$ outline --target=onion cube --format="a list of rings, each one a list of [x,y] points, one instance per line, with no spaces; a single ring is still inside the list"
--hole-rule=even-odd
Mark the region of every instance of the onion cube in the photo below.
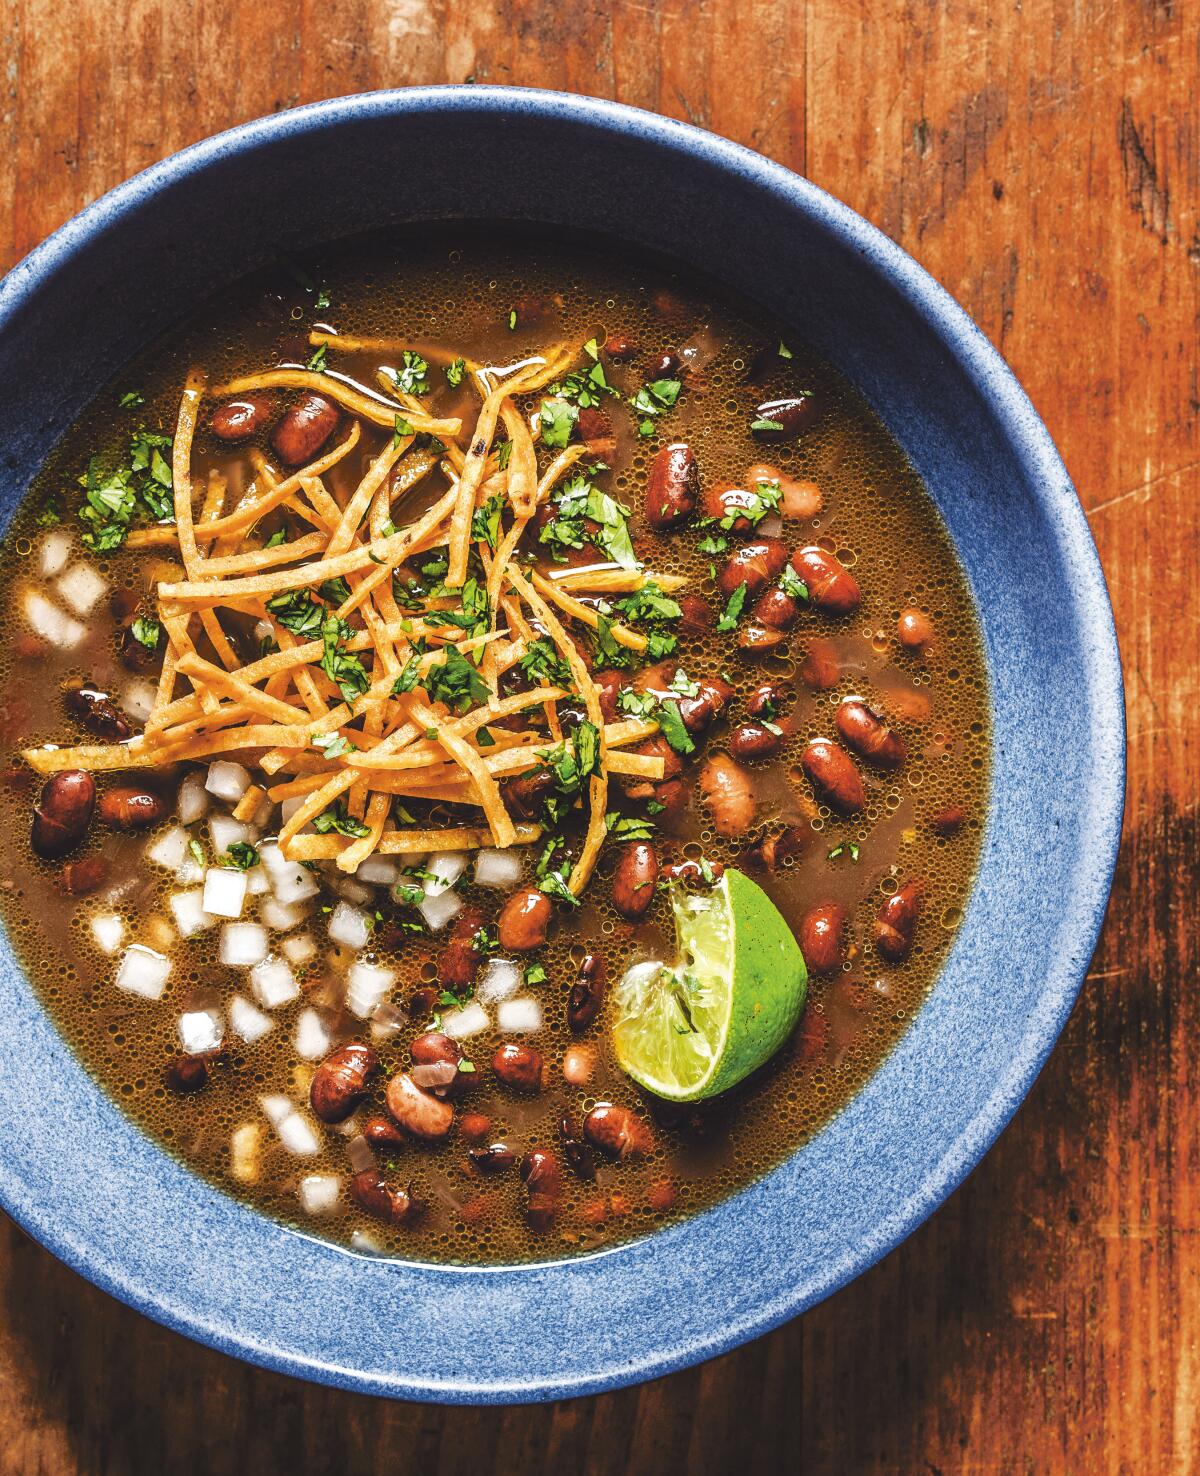
[[[510,890],[516,886],[522,874],[523,860],[516,848],[507,850],[483,849],[477,853],[475,865],[475,883],[481,887],[500,890]]]
[[[395,970],[357,960],[348,970],[347,977],[346,1008],[360,1019],[367,1019],[395,984]]]
[[[297,862],[291,861],[284,857],[277,843],[272,840],[263,843],[259,848],[261,863],[266,869],[276,896],[282,903],[293,904],[306,900],[319,892],[319,884],[312,872]]]
[[[347,1143],[347,1159],[355,1174],[375,1166],[375,1157],[370,1145],[361,1132],[357,1132]]]
[[[172,872],[177,872],[188,856],[189,837],[187,831],[180,826],[174,824],[151,841],[144,851],[145,858],[154,864]]]
[[[301,1206],[306,1213],[316,1216],[330,1213],[336,1206],[340,1192],[340,1178],[331,1175],[313,1174],[302,1178],[299,1185],[298,1194]]]
[[[203,776],[196,771],[187,775],[180,785],[177,798],[177,811],[180,822],[185,826],[193,824],[207,813],[210,803]]]
[[[503,1001],[498,1008],[497,1015],[499,1028],[502,1032],[525,1033],[539,1030],[542,1025],[542,1012],[540,1002],[535,998],[526,996]]]
[[[64,568],[70,556],[73,543],[72,535],[64,529],[55,529],[43,537],[40,549],[40,567],[42,575],[50,579]]]
[[[72,649],[80,644],[87,632],[86,627],[66,614],[58,606],[35,591],[27,591],[24,600],[24,613],[29,624],[37,635],[52,645],[65,649]]]
[[[277,1128],[284,1119],[294,1111],[292,1102],[288,1097],[278,1094],[261,1095],[259,1101],[261,1108],[273,1126]]]
[[[253,967],[250,972],[250,984],[259,1002],[267,1009],[274,1009],[295,999],[300,994],[300,988],[287,962],[275,957],[270,957]]]
[[[419,909],[429,929],[433,932],[440,931],[454,918],[464,905],[462,899],[455,891],[443,890],[432,896],[427,894],[419,905]]]
[[[312,1156],[317,1154],[321,1147],[320,1141],[307,1118],[294,1111],[277,1126],[278,1136],[286,1149],[296,1156]]]
[[[202,891],[197,889],[172,894],[167,901],[173,915],[177,931],[182,938],[187,939],[215,924],[216,918],[204,908]]]
[[[245,873],[247,884],[247,896],[261,896],[272,890],[269,878],[262,865],[256,865],[249,868]]]
[[[66,603],[78,616],[87,617],[108,588],[108,584],[89,563],[80,562],[74,565],[61,575],[56,582],[57,592]]]
[[[230,1170],[233,1177],[240,1182],[247,1183],[254,1182],[258,1176],[260,1146],[263,1132],[261,1125],[256,1122],[248,1122],[238,1126],[231,1135],[231,1161]]]
[[[203,882],[207,868],[198,861],[193,855],[189,853],[175,872],[176,880],[185,886],[191,886]]]
[[[424,868],[428,875],[423,883],[426,896],[433,897],[451,888],[464,874],[467,864],[467,858],[464,852],[439,852],[430,856]]]
[[[313,1008],[306,1008],[298,1014],[293,1042],[297,1054],[306,1060],[322,1060],[332,1048],[332,1039],[321,1016]]]
[[[131,682],[121,695],[121,705],[125,712],[138,723],[144,723],[153,711],[157,698],[157,692],[155,686],[148,682]]]
[[[172,966],[169,958],[143,945],[133,944],[125,951],[115,979],[118,988],[151,1000],[161,999]]]
[[[249,772],[242,764],[227,760],[219,760],[210,765],[205,782],[205,789],[217,799],[230,804],[236,804],[250,787],[252,780]]]
[[[228,1011],[230,1025],[235,1034],[248,1044],[253,1043],[265,1036],[273,1027],[273,1022],[270,1017],[241,995],[235,995],[229,1000]]]
[[[379,1256],[383,1254],[383,1248],[375,1238],[366,1231],[357,1229],[352,1232],[350,1243],[353,1250],[363,1255]]]
[[[357,951],[366,946],[370,936],[370,922],[366,913],[344,901],[340,901],[330,917],[328,928],[328,936],[334,943]]]
[[[177,1023],[178,1036],[185,1054],[194,1055],[216,1050],[220,1047],[223,1037],[223,1024],[219,1013],[211,1010],[198,1010],[183,1013]]]
[[[476,989],[476,996],[482,1004],[488,1004],[507,999],[516,993],[522,982],[522,969],[512,961],[501,959],[491,959],[485,965]]]
[[[265,899],[260,906],[260,918],[265,925],[277,931],[288,931],[303,922],[307,914],[303,907],[287,905],[273,896]]]
[[[360,863],[354,875],[356,880],[373,885],[391,885],[397,878],[399,871],[399,865],[394,859],[376,854],[368,857]]]
[[[209,818],[209,834],[214,852],[219,856],[227,853],[232,845],[238,842],[248,842],[251,838],[249,827],[227,815],[215,814]]]
[[[228,923],[222,928],[219,950],[220,961],[229,967],[251,967],[265,961],[269,952],[269,941],[266,929],[256,923]]]
[[[280,952],[294,965],[302,965],[315,956],[317,949],[315,941],[307,933],[282,940],[280,944]]]
[[[118,914],[102,914],[93,916],[91,920],[91,928],[95,944],[105,953],[111,955],[115,953],[122,943],[126,931],[124,919]]]
[[[204,910],[218,917],[237,919],[241,916],[247,891],[246,872],[230,868],[210,867],[206,873],[203,892],[203,904]]]
[[[487,1013],[477,1001],[471,1001],[460,1009],[443,1015],[441,1028],[444,1033],[453,1039],[463,1039],[484,1032],[490,1028],[490,1021]]]
[[[373,894],[371,888],[358,882],[352,878],[348,878],[339,882],[333,882],[333,888],[339,896],[352,904],[359,905],[367,903],[371,900]]]

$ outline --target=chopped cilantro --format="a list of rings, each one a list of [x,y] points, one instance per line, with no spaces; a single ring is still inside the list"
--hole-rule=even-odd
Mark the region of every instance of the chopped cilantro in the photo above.
[[[340,605],[350,598],[351,592],[348,584],[344,578],[336,577],[322,582],[318,588],[319,595],[329,605]]]
[[[718,621],[716,629],[720,632],[728,632],[735,629],[746,599],[748,586],[743,583],[735,589],[729,599],[725,609]]]
[[[606,814],[605,819],[606,831],[613,840],[625,841],[644,840],[649,841],[654,839],[654,827],[651,821],[641,817],[620,816],[616,810]]]
[[[265,547],[269,549],[283,545],[287,541],[286,530],[281,528],[277,530],[270,536],[266,542]]]
[[[138,617],[132,622],[130,630],[134,639],[145,648],[152,651],[157,649],[161,638],[161,625],[158,620],[148,617]]]
[[[62,516],[57,497],[52,494],[46,500],[37,517],[38,525],[46,527],[59,524],[62,520]]]
[[[398,412],[395,416],[393,438],[393,447],[398,446],[403,439],[415,435],[414,427]]]
[[[657,714],[657,718],[663,736],[674,751],[683,756],[689,755],[695,750],[695,746],[683,722],[677,702],[667,700],[660,703]]]
[[[580,906],[580,901],[569,888],[565,877],[560,871],[547,871],[539,883],[540,889],[546,894],[555,899],[575,907]]]
[[[370,687],[369,678],[360,658],[345,651],[345,644],[351,633],[349,624],[335,615],[328,615],[321,623],[320,632],[324,647],[321,663],[322,670],[338,686],[345,701],[351,704]]]
[[[750,431],[781,431],[785,428],[781,422],[767,418],[759,418],[752,421],[750,425]]]
[[[564,400],[558,399],[546,399],[541,402],[539,413],[543,443],[549,448],[565,448],[570,440],[578,419],[578,407]]]
[[[517,665],[532,684],[557,686],[569,689],[572,685],[572,673],[569,663],[559,655],[556,647],[548,638],[542,637],[530,642]]]
[[[800,578],[789,563],[784,568],[780,581],[780,586],[784,593],[796,600],[807,603],[809,597],[808,585]]]
[[[392,694],[398,696],[413,689],[417,684],[420,673],[421,659],[420,655],[413,655],[409,659],[393,683]]]
[[[118,403],[121,408],[137,408],[141,406],[145,403],[144,397],[140,392],[130,390],[124,393],[120,397]]]
[[[616,396],[618,392],[608,383],[603,366],[596,361],[589,369],[574,372],[553,387],[553,393],[581,408],[595,407],[601,404],[605,395]]]
[[[530,985],[547,982],[548,976],[546,970],[541,964],[534,964],[526,967],[524,974],[525,984]]]
[[[859,845],[855,842],[839,843],[827,853],[827,860],[833,860],[844,854],[848,853],[852,862],[858,863],[860,852]]]
[[[335,732],[328,733],[317,733],[311,735],[311,745],[320,750],[327,759],[339,757],[351,752],[357,751],[356,745],[339,733]]]
[[[204,851],[200,843],[196,838],[193,837],[188,840],[188,850],[195,861],[202,868],[206,866],[206,859]]]
[[[333,831],[348,837],[361,838],[370,834],[369,827],[356,818],[348,815],[344,801],[339,799],[334,805],[315,817],[312,823],[317,832],[323,834]]]
[[[285,591],[266,601],[266,610],[282,626],[297,635],[310,639],[316,638],[321,632],[321,627],[325,614],[324,608],[313,599],[308,590]]]
[[[669,685],[669,690],[682,697],[691,698],[698,697],[700,692],[699,683],[688,677],[687,673],[681,668],[674,675]]]
[[[447,707],[460,713],[487,701],[491,694],[489,686],[477,669],[456,647],[450,646],[445,649],[442,661],[433,665],[426,676],[424,685],[432,700],[444,702]]]
[[[246,841],[234,841],[229,847],[226,853],[219,859],[221,865],[240,870],[248,870],[256,866],[260,863],[259,853],[255,847]]]
[[[506,500],[501,493],[487,499],[475,512],[472,521],[471,537],[474,542],[486,542],[491,550],[495,551],[499,543],[502,513]]]
[[[777,349],[777,355],[784,359],[793,359],[793,353],[781,339]]]
[[[312,371],[325,372],[328,351],[326,343],[320,343],[306,364],[306,368]]]
[[[697,550],[702,554],[714,556],[724,553],[729,548],[729,540],[723,536],[708,534],[697,543]]]
[[[445,367],[445,377],[450,386],[456,388],[460,386],[463,381],[466,370],[465,360],[461,356]]]
[[[759,480],[754,487],[745,493],[745,501],[740,503],[719,520],[719,527],[725,531],[730,531],[740,519],[745,519],[754,528],[767,514],[775,511],[779,506],[782,494],[779,481]]]
[[[626,568],[638,568],[639,564],[628,530],[629,509],[594,484],[587,474],[580,473],[567,481],[555,496],[556,516],[540,531],[539,542],[549,545],[579,549],[592,540],[615,562]],[[585,527],[585,519],[598,524],[594,532]]]
[[[430,389],[429,378],[429,366],[426,360],[416,352],[405,350],[402,355],[402,365],[399,369],[392,371],[397,392],[418,396],[428,394]]]
[[[624,614],[626,621],[633,623],[644,621],[677,620],[683,615],[680,605],[664,593],[655,581],[647,580],[642,587],[626,597],[615,602],[615,607]]]
[[[510,464],[512,449],[512,444],[511,440],[506,440],[497,447],[497,465],[499,470],[506,470]]]
[[[508,327],[510,331],[515,331],[517,324],[517,312],[515,308],[511,308],[508,314]]]
[[[678,378],[663,378],[654,381],[640,389],[631,402],[635,411],[641,418],[639,425],[639,434],[645,437],[653,434],[655,419],[675,406],[683,384]]]

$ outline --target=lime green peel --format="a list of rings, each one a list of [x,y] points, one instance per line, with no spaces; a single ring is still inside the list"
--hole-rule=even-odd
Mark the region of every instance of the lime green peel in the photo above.
[[[706,893],[691,893],[676,885],[670,892],[676,927],[677,963],[650,961],[631,966],[614,990],[614,1042],[619,1065],[631,1078],[659,1097],[676,1102],[704,1100],[728,1090],[768,1060],[791,1034],[806,1002],[807,972],[802,953],[782,915],[762,889],[742,872],[728,868],[718,884]]]

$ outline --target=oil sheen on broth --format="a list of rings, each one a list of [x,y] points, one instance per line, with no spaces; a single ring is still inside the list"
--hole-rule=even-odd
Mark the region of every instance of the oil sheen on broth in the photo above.
[[[786,1157],[854,1094],[891,1048],[935,982],[971,885],[987,797],[987,695],[980,642],[965,581],[938,513],[898,448],[847,385],[788,331],[663,265],[561,243],[462,230],[372,240],[267,271],[224,295],[122,372],[62,441],[10,529],[2,559],[9,632],[0,719],[11,762],[0,797],[8,845],[2,915],[31,980],[86,1067],[142,1127],[211,1181],[310,1233],[417,1259],[496,1262],[570,1255],[641,1235],[732,1193]],[[114,467],[140,426],[170,437],[189,365],[203,364],[210,382],[311,358],[316,324],[345,335],[398,339],[429,360],[429,409],[473,425],[480,403],[469,381],[451,386],[444,367],[456,357],[503,366],[564,338],[581,349],[575,369],[592,369],[591,341],[613,394],[581,426],[608,469],[595,479],[629,510],[634,547],[648,568],[687,577],[692,617],[660,625],[678,640],[660,677],[727,678],[736,693],[685,762],[682,810],[652,806],[653,843],[663,867],[692,857],[745,870],[794,925],[817,902],[845,907],[844,945],[834,971],[810,974],[807,1006],[792,1037],[766,1065],[725,1096],[683,1108],[639,1091],[617,1066],[605,1012],[579,1036],[565,1026],[565,1003],[586,954],[603,955],[612,982],[636,959],[669,957],[674,934],[663,890],[637,925],[613,910],[610,878],[622,844],[607,844],[578,909],[559,908],[546,946],[514,961],[546,975],[518,992],[541,1003],[542,1027],[530,1036],[500,1031],[493,1007],[486,1030],[461,1042],[476,1070],[456,1078],[456,1129],[437,1147],[411,1142],[380,1168],[426,1206],[422,1216],[388,1227],[348,1199],[351,1137],[368,1114],[382,1112],[386,1080],[410,1063],[409,1042],[429,1028],[446,935],[398,928],[418,914],[326,867],[304,920],[286,936],[313,939],[312,959],[293,948],[302,997],[269,1011],[270,1031],[248,1045],[225,1023],[222,1053],[195,1094],[170,1089],[163,1074],[180,1053],[179,1015],[248,994],[245,970],[218,961],[219,925],[172,944],[175,875],[143,859],[174,818],[142,831],[100,825],[68,860],[103,857],[104,881],[82,896],[64,891],[63,862],[37,859],[25,847],[40,780],[19,757],[28,745],[95,741],[63,711],[62,686],[83,679],[138,712],[157,675],[129,669],[120,638],[178,550],[86,554],[79,546],[79,481],[94,456]],[[747,468],[768,462],[812,504],[800,520],[771,509],[755,532],[834,553],[862,588],[861,606],[843,617],[804,603],[787,638],[759,652],[738,648],[754,601],[728,633],[713,628],[727,602],[716,583],[724,563],[746,540],[693,520],[659,533],[646,527],[646,480],[656,452],[683,441],[694,451],[702,488],[745,487]],[[361,1041],[377,1049],[383,1068],[348,1130],[310,1121],[318,1151],[296,1157],[262,1113],[260,1097],[289,1098],[305,1116],[315,1061],[297,1052],[297,1020],[313,1010],[334,1042]],[[904,764],[888,771],[851,756],[867,787],[866,807],[846,818],[819,801],[799,764],[811,738],[837,739],[836,713],[848,695],[879,708],[908,749]],[[745,764],[756,800],[754,825],[736,839],[717,834],[696,780],[748,719],[746,698],[765,682],[786,690],[766,720],[779,752]],[[31,630],[23,601],[31,587],[63,605],[42,565],[48,540],[69,531],[69,565],[86,562],[106,580],[78,645],[63,650]],[[350,953],[329,943],[325,929],[344,889],[375,925],[367,953],[398,976],[376,1028],[341,1008]],[[649,1130],[645,1151],[616,1162],[596,1153],[595,1179],[578,1176],[564,1159],[561,1118],[581,1120],[598,1101],[631,1107]],[[267,436],[227,445],[205,430],[216,402],[205,402],[192,456],[195,485],[214,467],[229,477],[228,509],[252,479],[251,448],[273,455]],[[890,963],[875,948],[875,916],[887,896],[914,878],[925,886],[909,958]],[[172,973],[161,1000],[148,1001],[114,987],[121,948],[137,939],[172,953]],[[802,436],[768,443],[748,430],[761,403],[814,390],[824,411]],[[527,1225],[528,1192],[515,1165],[537,1146],[558,1155],[561,1184],[549,1224]],[[545,1060],[542,1090],[518,1095],[497,1082],[489,1063],[506,1039],[533,1045]],[[343,505],[390,433],[365,424],[361,444],[324,478],[329,493]],[[173,805],[180,778],[206,763],[96,777],[100,787],[147,785]],[[328,353],[326,366],[369,387],[396,353]],[[338,1180],[336,1201],[307,1214],[298,1190],[310,1175]],[[447,485],[435,472],[403,504],[406,519],[431,506]],[[504,894],[474,887],[470,865],[459,891],[493,921]],[[95,917],[123,917],[126,936],[113,955],[97,946]],[[676,403],[630,404],[647,383],[680,379]],[[258,654],[253,618],[227,624],[246,661]],[[630,816],[648,813],[613,778],[609,806]],[[469,1154],[496,1142],[513,1150],[497,1171]],[[928,617],[933,639],[910,614],[913,646],[898,640],[904,611]],[[205,818],[189,827],[202,855],[212,850]],[[545,389],[520,403],[535,414]]]

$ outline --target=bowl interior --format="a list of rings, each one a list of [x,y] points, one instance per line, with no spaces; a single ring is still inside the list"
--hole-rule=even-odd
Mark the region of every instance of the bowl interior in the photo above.
[[[731,286],[821,350],[863,393],[922,474],[955,540],[979,609],[994,708],[992,792],[979,879],[941,980],[900,1045],[860,1095],[801,1151],[760,1183],[701,1216],[641,1242],[579,1261],[509,1269],[454,1269],[371,1261],[285,1230],[202,1184],[143,1137],[107,1101],[62,1044],[6,950],[0,956],[0,1119],[8,1146],[0,1171],[0,1199],[41,1241],[96,1282],[171,1326],[274,1367],[372,1392],[469,1401],[562,1397],[662,1373],[722,1350],[811,1305],[871,1263],[925,1217],[975,1164],[1027,1091],[1067,1014],[1096,940],[1119,830],[1124,763],[1120,677],[1108,603],[1084,519],[1045,430],[1002,362],[961,311],[898,248],[811,186],[732,144],[632,110],[549,94],[472,88],[381,94],[300,110],[224,135],[138,177],[66,227],[0,284],[0,369],[11,394],[0,434],[5,522],[46,453],[103,380],[207,293],[282,250],[419,218],[522,219],[596,230],[669,255]],[[570,166],[546,172],[548,152]]]

